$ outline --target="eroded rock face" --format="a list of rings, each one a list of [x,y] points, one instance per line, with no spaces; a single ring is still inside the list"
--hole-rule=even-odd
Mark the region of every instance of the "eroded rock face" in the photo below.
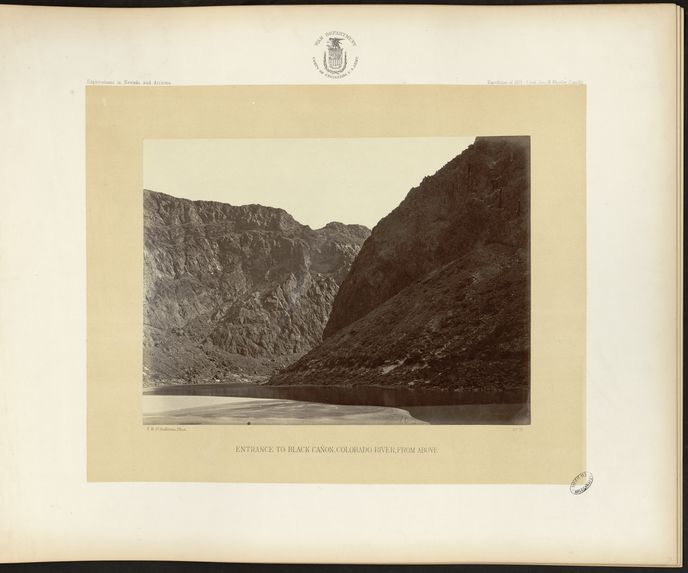
[[[403,202],[374,228],[352,265],[335,298],[322,343],[298,361],[271,378],[272,384],[367,384],[470,391],[487,390],[527,390],[529,386],[530,326],[530,157],[528,137],[480,137],[470,147],[408,193]]]
[[[289,364],[319,343],[337,291],[361,245],[371,232],[363,226],[332,223],[315,231],[297,222],[283,210],[258,205],[236,206],[213,202],[192,201],[146,190],[144,200],[144,385],[246,380],[267,375]]]

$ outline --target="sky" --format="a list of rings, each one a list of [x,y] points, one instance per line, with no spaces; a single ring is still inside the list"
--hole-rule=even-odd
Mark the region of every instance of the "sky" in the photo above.
[[[188,199],[218,201],[234,205],[257,204],[285,209],[298,221],[315,229],[333,221],[351,224],[361,224],[371,228],[399,204],[411,188],[418,185],[425,176],[433,174],[474,141],[475,137],[447,137],[427,138],[407,138],[307,139],[157,139],[144,141],[144,188]]]

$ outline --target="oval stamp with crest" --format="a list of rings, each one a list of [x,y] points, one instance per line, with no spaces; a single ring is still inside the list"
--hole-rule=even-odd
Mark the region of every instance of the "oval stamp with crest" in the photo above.
[[[339,31],[330,31],[320,36],[315,42],[315,54],[312,59],[315,68],[323,75],[332,79],[336,79],[345,77],[351,73],[356,67],[358,63],[357,47],[357,43],[349,34]]]

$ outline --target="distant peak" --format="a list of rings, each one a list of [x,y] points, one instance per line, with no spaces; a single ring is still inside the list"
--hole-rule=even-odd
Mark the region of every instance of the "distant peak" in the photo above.
[[[346,227],[346,225],[340,222],[336,221],[334,221],[327,223],[324,228],[333,229],[342,229]]]
[[[337,231],[354,230],[361,230],[370,232],[370,229],[369,229],[363,225],[355,224],[347,224],[336,221],[333,221],[326,224],[322,229]]]

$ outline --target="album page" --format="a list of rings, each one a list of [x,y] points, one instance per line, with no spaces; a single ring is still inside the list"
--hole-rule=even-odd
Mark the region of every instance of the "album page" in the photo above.
[[[673,5],[536,7],[374,6],[236,7],[124,10],[2,6],[0,28],[3,130],[2,321],[0,344],[3,359],[0,491],[0,561],[135,559],[256,562],[633,564],[680,565],[681,441],[682,11]]]

